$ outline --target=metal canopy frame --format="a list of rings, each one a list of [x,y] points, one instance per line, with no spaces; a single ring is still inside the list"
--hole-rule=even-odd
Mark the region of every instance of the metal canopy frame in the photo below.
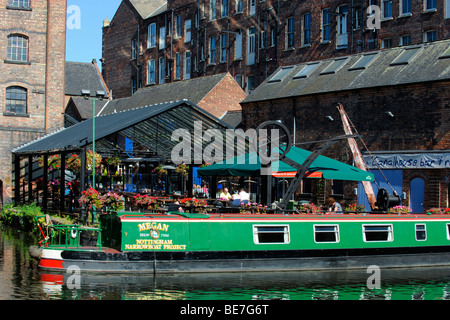
[[[119,147],[116,143],[119,135],[132,140],[136,150],[132,150],[134,157],[137,153],[142,157],[149,156],[153,158],[158,157],[163,161],[171,158],[171,151],[179,142],[171,140],[172,133],[177,129],[183,129],[193,132],[194,128],[194,121],[202,121],[202,135],[209,129],[217,129],[223,133],[222,145],[225,150],[227,144],[225,131],[234,127],[232,127],[190,102],[184,100],[143,107],[103,116],[96,117],[96,130],[95,134],[98,153],[119,155],[125,161],[131,157],[127,155],[127,151]],[[36,140],[13,150],[14,186],[14,199],[17,203],[25,202],[25,187],[21,197],[21,179],[28,180],[28,200],[33,201],[31,186],[32,173],[22,177],[20,173],[26,171],[30,172],[36,157],[43,156],[44,160],[44,172],[43,176],[44,184],[48,182],[48,175],[47,160],[49,156],[57,154],[61,155],[61,194],[64,194],[65,158],[70,153],[82,153],[82,162],[87,150],[92,150],[92,136],[93,118],[82,122]],[[45,210],[48,196],[44,191],[44,208]],[[193,134],[191,134],[191,147],[195,143]],[[81,177],[82,182],[82,191],[84,187],[84,177]],[[202,141],[203,145],[214,143]],[[65,203],[61,200],[61,210]],[[25,166],[21,163],[22,159],[26,162]]]

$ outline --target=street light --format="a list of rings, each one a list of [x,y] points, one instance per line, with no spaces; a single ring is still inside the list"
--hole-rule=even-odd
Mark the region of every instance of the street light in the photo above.
[[[100,101],[104,99],[106,95],[105,91],[101,90],[97,90],[96,92],[96,96],[91,98],[91,94],[90,90],[85,89],[81,89],[81,96],[85,98],[87,100],[92,100],[93,110],[93,116],[92,143],[92,149],[93,157],[92,161],[93,171],[93,181],[92,185],[95,190],[95,139],[96,141],[95,134],[95,120],[96,116],[95,109],[95,104],[96,100],[100,100]]]

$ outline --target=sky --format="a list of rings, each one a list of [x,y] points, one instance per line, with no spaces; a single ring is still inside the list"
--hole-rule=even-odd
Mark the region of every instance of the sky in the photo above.
[[[67,3],[68,8],[67,17],[66,59],[66,61],[87,62],[91,62],[93,58],[99,61],[102,56],[102,31],[103,21],[105,18],[112,19],[122,0],[68,0]]]

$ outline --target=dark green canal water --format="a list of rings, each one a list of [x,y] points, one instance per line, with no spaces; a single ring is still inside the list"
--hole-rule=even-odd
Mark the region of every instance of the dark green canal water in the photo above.
[[[214,274],[202,275],[166,275],[148,276],[128,274],[124,275],[80,274],[75,281],[71,274],[54,274],[40,271],[35,260],[28,255],[28,247],[37,243],[33,235],[19,231],[0,225],[0,300],[257,300],[261,301],[270,300],[450,300],[450,268],[433,268],[380,270],[378,282],[370,281],[368,287],[368,279],[372,274],[365,270],[353,271],[303,272],[275,273]]]

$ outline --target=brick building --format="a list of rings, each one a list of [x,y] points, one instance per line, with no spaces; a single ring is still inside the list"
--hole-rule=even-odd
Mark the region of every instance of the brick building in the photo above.
[[[66,0],[39,1],[19,0],[0,0],[0,45],[2,49],[0,55],[0,104],[1,108],[0,119],[0,177],[4,190],[3,195],[6,202],[10,197],[11,173],[11,150],[16,147],[62,127],[63,123],[64,101],[64,76],[66,32]]]
[[[259,85],[279,67],[384,48],[403,46],[450,38],[450,0],[334,0],[288,1],[270,0],[264,1],[248,0],[123,0],[112,21],[105,21],[103,31],[103,70],[105,80],[116,98],[129,96],[141,87],[225,72],[229,72],[247,93]],[[376,5],[380,10],[367,12],[370,5]]]
[[[410,205],[415,212],[421,212],[432,207],[449,206],[450,154],[450,39],[419,45],[393,48],[298,64],[280,68],[241,103],[242,107],[244,128],[256,128],[262,121],[279,119],[294,133],[296,143],[326,140],[344,134],[343,124],[336,106],[341,102],[367,148],[359,140],[359,148],[365,152],[365,160],[379,183],[374,189],[385,188],[392,194],[392,188],[401,196],[404,205]],[[335,194],[337,198],[352,201],[357,199],[359,203],[364,203],[364,189],[353,184],[345,184],[341,181],[327,181],[322,195],[315,190],[313,184],[303,186],[303,192],[318,195],[315,201],[322,203],[326,194]],[[326,155],[338,160],[351,163],[353,159],[347,140],[343,140],[328,150]],[[367,154],[368,150],[374,155],[373,159]],[[315,145],[306,145],[307,150]]]

